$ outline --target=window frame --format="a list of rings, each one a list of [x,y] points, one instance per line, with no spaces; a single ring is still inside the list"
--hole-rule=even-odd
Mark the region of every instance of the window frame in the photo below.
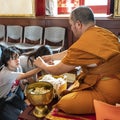
[[[87,7],[90,7],[92,9],[95,14],[105,14],[109,15],[111,13],[110,8],[110,4],[112,0],[107,0],[107,5],[95,5],[91,6],[93,5]],[[63,7],[63,8],[58,7],[58,14],[69,14],[69,12],[67,12],[67,7]],[[85,5],[85,0],[79,0],[79,5]],[[62,9],[61,11],[60,13],[60,9]],[[74,8],[73,6],[72,10]]]
[[[108,3],[107,1],[107,5],[99,5],[87,6],[90,7],[92,9],[94,13],[99,13],[99,14],[103,13],[107,13],[108,8],[107,10],[108,5]],[[81,5],[85,5],[85,0],[79,0],[79,4]],[[108,1],[109,1],[110,0],[108,0]]]

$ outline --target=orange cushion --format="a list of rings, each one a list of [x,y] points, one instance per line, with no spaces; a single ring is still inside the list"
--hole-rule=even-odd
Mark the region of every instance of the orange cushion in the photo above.
[[[94,99],[94,104],[96,115],[96,120],[106,120],[104,119],[109,120],[107,119],[114,120],[119,120],[120,118],[120,107],[117,107],[113,105],[111,105],[107,103],[101,101],[95,100]]]

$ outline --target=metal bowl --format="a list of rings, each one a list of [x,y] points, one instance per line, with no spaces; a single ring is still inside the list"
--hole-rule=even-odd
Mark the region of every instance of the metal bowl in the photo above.
[[[26,95],[28,99],[31,103],[32,105],[37,106],[41,105],[45,105],[49,104],[52,100],[54,96],[54,92],[53,85],[51,83],[43,81],[38,81],[40,82],[36,82],[28,85],[26,89]],[[40,92],[39,93],[33,92],[36,88],[40,88],[40,89]],[[41,89],[41,88],[45,88],[43,89]]]
[[[61,84],[58,80],[58,83],[56,82],[57,80],[53,80],[55,81],[54,83],[52,79],[52,82],[49,77],[49,79],[44,79],[43,81],[49,82],[50,80],[52,85],[53,85],[55,92],[58,96],[65,90],[67,89],[67,79],[65,75],[52,75],[50,76],[56,79],[61,78],[62,78],[64,82],[62,83]],[[42,79],[47,75],[43,75],[42,77],[41,75],[38,79],[39,82],[43,80]],[[49,75],[49,74],[48,73],[48,75]],[[58,88],[58,86],[59,86],[59,87]]]

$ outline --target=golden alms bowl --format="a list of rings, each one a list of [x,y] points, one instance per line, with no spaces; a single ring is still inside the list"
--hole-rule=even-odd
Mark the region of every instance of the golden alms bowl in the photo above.
[[[45,74],[47,75],[40,76],[38,79],[39,82],[43,81],[50,82],[52,84],[56,94],[59,96],[63,91],[67,89],[67,81],[66,76],[62,75],[56,76],[58,75]]]
[[[54,89],[52,84],[48,82],[44,81],[38,81],[40,82],[36,82],[28,85],[26,89],[26,95],[31,104],[35,106],[34,111],[33,109],[33,113],[35,116],[40,118],[45,117],[48,112],[48,108],[47,105],[53,100],[54,94]]]
[[[51,83],[43,81],[38,81],[40,82],[36,82],[28,85],[26,89],[26,95],[28,99],[31,103],[32,105],[37,106],[41,105],[45,105],[49,104],[52,100],[54,96],[54,92],[53,85]]]

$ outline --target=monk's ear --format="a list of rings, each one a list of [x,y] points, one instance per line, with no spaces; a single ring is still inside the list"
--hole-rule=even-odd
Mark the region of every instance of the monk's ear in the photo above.
[[[77,28],[81,28],[82,27],[82,23],[78,20],[76,22],[76,26]]]

